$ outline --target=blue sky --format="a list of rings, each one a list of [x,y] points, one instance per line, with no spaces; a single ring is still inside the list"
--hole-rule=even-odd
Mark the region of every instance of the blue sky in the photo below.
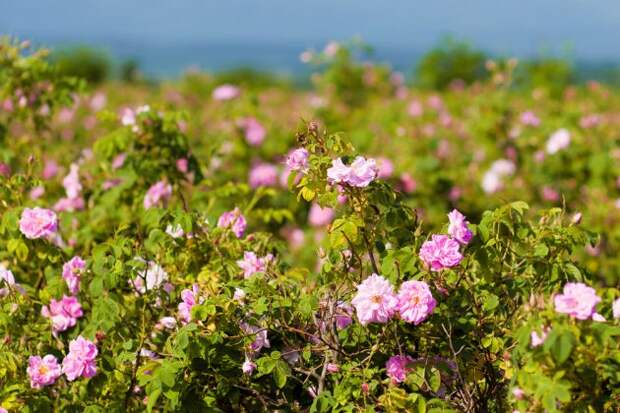
[[[542,51],[564,53],[567,49],[574,58],[589,60],[620,60],[620,1],[614,0],[434,0],[426,2],[411,0],[185,0],[0,0],[2,4],[0,16],[0,31],[48,44],[56,44],[62,41],[93,43],[108,46],[116,42],[130,42],[137,45],[174,47],[179,44],[237,43],[249,46],[259,44],[289,45],[301,48],[320,45],[330,39],[347,39],[357,35],[378,48],[424,51],[429,49],[445,34],[449,33],[496,54],[524,56],[536,54]]]

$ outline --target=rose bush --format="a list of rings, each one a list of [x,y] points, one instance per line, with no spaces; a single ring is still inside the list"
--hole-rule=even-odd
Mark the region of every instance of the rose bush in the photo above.
[[[0,406],[9,411],[496,411],[614,411],[620,408],[620,307],[617,212],[618,142],[611,132],[619,99],[600,87],[567,91],[566,103],[557,102],[540,91],[534,98],[508,88],[509,71],[493,71],[490,82],[426,97],[405,87],[382,66],[360,65],[343,45],[331,44],[320,57],[326,68],[313,97],[280,90],[244,90],[232,85],[218,85],[194,73],[174,87],[163,85],[159,91],[107,90],[108,95],[87,95],[78,81],[62,78],[38,54],[22,55],[22,46],[6,41],[0,48],[0,79],[10,79],[0,91],[6,109],[0,115],[2,165],[0,239]],[[595,109],[608,112],[605,123],[578,117]],[[516,114],[533,104],[544,122]],[[321,120],[297,126],[299,112]],[[403,141],[386,146],[388,133]]]

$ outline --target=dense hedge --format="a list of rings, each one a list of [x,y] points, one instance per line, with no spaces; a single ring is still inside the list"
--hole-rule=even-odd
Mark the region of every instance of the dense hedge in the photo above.
[[[490,81],[431,95],[407,88],[387,67],[357,62],[343,45],[332,44],[313,60],[320,65],[312,93],[256,84],[252,90],[214,83],[208,75],[189,73],[181,82],[153,87],[109,84],[88,92],[80,82],[63,77],[40,53],[23,53],[27,45],[6,41],[0,45],[1,214],[0,227],[0,411],[349,411],[611,411],[620,409],[620,271],[618,96],[599,85],[565,89],[559,101],[543,87],[524,94],[509,88],[514,63],[488,64]]]

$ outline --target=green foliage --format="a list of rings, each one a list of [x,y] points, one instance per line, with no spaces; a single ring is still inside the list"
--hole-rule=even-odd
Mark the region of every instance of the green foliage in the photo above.
[[[460,81],[467,85],[476,81],[480,81],[486,79],[487,75],[484,65],[487,58],[484,53],[471,47],[469,44],[457,41],[451,38],[444,38],[438,46],[423,56],[417,66],[416,71],[416,81],[419,86],[430,89],[441,90],[447,88],[452,83],[456,81]]]
[[[70,49],[66,49],[55,51],[51,56],[52,62],[57,66],[60,73],[66,76],[75,77],[86,80],[89,84],[98,84],[109,78],[111,65],[109,59],[103,52],[84,46],[80,46]]]
[[[0,406],[11,411],[153,411],[443,412],[470,411],[617,411],[620,405],[620,327],[611,305],[620,294],[617,288],[620,242],[617,211],[618,141],[611,119],[620,99],[600,86],[574,89],[575,97],[564,102],[509,87],[514,63],[501,62],[491,69],[492,79],[476,88],[433,94],[409,89],[406,101],[394,97],[397,88],[387,67],[364,65],[347,45],[334,45],[316,58],[323,71],[313,93],[325,97],[325,106],[308,104],[308,94],[253,79],[235,100],[213,101],[211,91],[221,82],[241,82],[240,78],[217,78],[193,73],[177,83],[150,89],[140,84],[106,85],[96,91],[107,99],[105,106],[57,71],[42,52],[25,53],[26,45],[6,41],[0,50],[1,102],[9,98],[15,109],[0,113],[3,137],[0,161],[7,166],[0,179],[0,289]],[[397,291],[405,281],[425,281],[437,304],[427,318],[414,325],[396,314],[388,322],[363,324],[351,304],[361,282],[373,273],[381,274]],[[32,387],[26,370],[30,356],[51,354],[61,362],[69,353],[69,343],[80,335],[97,345],[96,376],[68,381],[66,374],[40,389]],[[466,214],[473,239],[458,248],[464,259],[452,267],[433,272],[420,256],[420,247],[435,234],[449,233],[447,214],[456,207]],[[327,171],[338,157],[348,166],[358,156],[389,158],[395,170],[362,186],[330,184]],[[600,299],[594,315],[581,319],[556,311],[555,300],[569,281],[591,285]],[[23,210],[37,206],[57,210],[58,228],[53,236],[31,239],[19,228]],[[75,295],[84,311],[72,326],[52,334],[50,319],[42,315],[42,308],[65,295]],[[62,267],[75,255],[86,260],[77,292],[71,294]],[[308,166],[286,175],[281,164],[290,148],[305,148]],[[561,127],[570,129],[571,145],[555,153],[544,152],[549,135]],[[274,180],[257,186],[247,179],[259,162],[270,162],[276,171]],[[498,158],[513,171],[501,176],[501,185],[491,191],[481,186]],[[58,201],[69,197],[71,164],[77,166],[80,204],[64,209]],[[245,137],[244,121],[251,116],[265,128],[265,140],[260,146]],[[411,356],[402,380],[393,380],[385,365],[395,355]],[[248,221],[243,234],[235,233],[219,219],[228,210]],[[320,223],[310,219],[315,205],[332,210],[333,220]],[[156,182],[171,190],[151,205],[144,200]],[[532,110],[543,120],[539,126],[522,124],[521,113]],[[322,121],[305,122],[293,133],[298,109]],[[590,127],[581,117],[597,112],[607,119]],[[56,159],[61,170],[51,177],[43,164]],[[555,200],[540,190],[550,184],[562,194]],[[18,101],[32,91],[41,92],[21,106]],[[256,255],[249,275],[245,253]],[[409,105],[416,100],[423,110],[412,114]],[[45,193],[29,196],[39,186]],[[406,172],[416,185],[400,176]]]

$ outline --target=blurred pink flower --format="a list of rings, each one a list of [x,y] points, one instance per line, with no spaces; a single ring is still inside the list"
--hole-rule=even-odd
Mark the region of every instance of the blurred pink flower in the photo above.
[[[334,210],[328,207],[322,208],[317,203],[313,203],[310,208],[308,219],[309,224],[314,227],[320,227],[325,226],[331,223],[334,218],[335,214]]]
[[[26,207],[22,213],[19,224],[21,233],[27,238],[34,239],[45,237],[50,237],[56,233],[58,226],[58,222],[56,214],[52,210],[36,207],[32,209]]]
[[[278,182],[278,173],[277,169],[274,165],[267,163],[260,163],[254,166],[253,166],[249,173],[248,181],[250,186],[254,189],[263,186],[276,186]]]
[[[540,125],[540,119],[536,116],[534,112],[530,111],[525,111],[527,112],[523,112],[520,116],[520,122],[524,125],[529,126],[536,127]]]
[[[547,142],[546,147],[546,152],[549,154],[554,154],[566,148],[570,145],[571,137],[570,133],[566,128],[561,128],[552,134]]]
[[[261,145],[265,138],[267,132],[265,128],[255,117],[250,117],[241,120],[240,125],[244,130],[245,139],[247,143],[253,146],[257,146]]]
[[[143,202],[144,209],[148,209],[160,205],[165,206],[170,198],[172,194],[172,189],[171,185],[166,182],[162,180],[157,182],[150,187],[145,195]]]
[[[58,173],[59,167],[56,161],[52,160],[46,160],[44,166],[43,172],[42,175],[43,179],[49,180],[50,179],[54,177]]]
[[[235,86],[228,84],[224,84],[217,87],[213,90],[212,97],[214,100],[223,101],[231,100],[237,98],[240,94],[240,90]]]
[[[595,312],[595,307],[601,300],[594,289],[582,283],[573,283],[571,282],[564,285],[563,294],[557,294],[554,298],[555,312],[568,314],[572,317],[581,320],[585,320],[592,317]]]
[[[382,179],[386,179],[390,177],[394,172],[394,166],[390,159],[383,157],[381,157],[377,159],[377,161],[378,171],[377,176]]]

